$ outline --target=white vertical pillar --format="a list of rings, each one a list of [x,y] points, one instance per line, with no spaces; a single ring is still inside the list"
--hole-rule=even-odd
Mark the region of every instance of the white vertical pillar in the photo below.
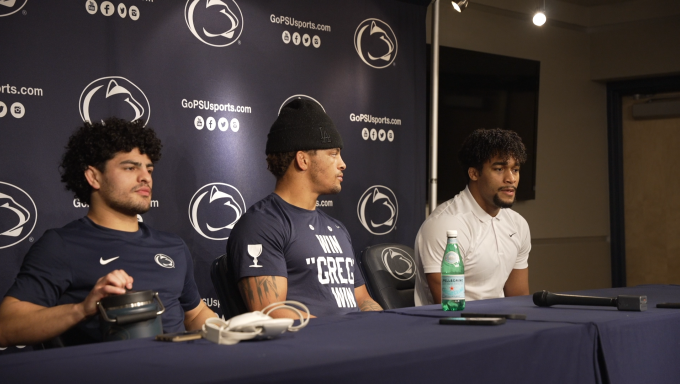
[[[432,5],[432,14],[431,55],[431,86],[430,109],[430,169],[428,205],[430,214],[436,208],[437,204],[437,188],[438,166],[437,162],[438,156],[438,116],[439,80],[439,0],[435,0]]]

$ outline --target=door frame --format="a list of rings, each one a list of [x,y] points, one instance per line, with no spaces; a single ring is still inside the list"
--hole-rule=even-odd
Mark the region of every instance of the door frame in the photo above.
[[[680,92],[680,75],[643,79],[617,81],[607,83],[607,105],[609,184],[610,223],[610,237],[611,275],[612,287],[626,287],[625,222],[624,211],[624,180],[623,157],[623,122],[622,97],[638,94],[650,94],[674,92]]]

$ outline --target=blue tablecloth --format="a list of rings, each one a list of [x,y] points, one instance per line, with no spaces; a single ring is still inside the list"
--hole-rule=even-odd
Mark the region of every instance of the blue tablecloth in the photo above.
[[[456,315],[450,312],[445,313],[435,306],[394,310],[381,313],[363,313],[312,320],[307,328],[274,340],[245,342],[232,346],[219,346],[204,340],[180,343],[165,343],[144,339],[7,355],[0,358],[0,383],[34,383],[87,382],[127,384],[153,382],[220,383],[224,382],[243,383],[275,382],[384,383],[406,382],[417,383],[433,380],[462,381],[469,383],[517,382],[526,383],[677,383],[680,376],[680,310],[653,308],[660,301],[680,301],[680,286],[640,286],[642,287],[577,292],[584,295],[611,296],[622,294],[648,295],[650,308],[647,312],[622,312],[615,309],[592,307],[570,307],[538,308],[526,297],[469,302],[467,311],[495,313],[524,313],[528,320],[511,320],[500,326],[438,325],[438,317]]]
[[[527,322],[556,322],[579,324],[594,324],[598,333],[599,352],[603,358],[601,365],[603,380],[616,384],[621,383],[680,383],[680,309],[666,309],[656,308],[656,304],[663,302],[680,302],[680,285],[644,285],[633,287],[581,291],[568,293],[589,296],[612,297],[619,295],[648,295],[648,310],[643,312],[620,311],[612,307],[565,306],[539,307],[534,305],[531,296],[527,296],[468,302],[465,312],[492,313],[517,313],[527,315]],[[414,316],[435,318],[453,316],[458,316],[460,312],[444,312],[439,305],[397,309],[387,312]]]
[[[302,382],[346,383],[389,383],[463,380],[468,383],[514,382],[532,383],[598,383],[600,375],[597,365],[595,328],[588,324],[544,323],[512,321],[500,326],[453,326],[439,325],[436,319],[385,313],[361,313],[354,315],[312,320],[306,328],[295,334],[289,334],[275,340],[243,342],[232,346],[219,346],[204,340],[180,343],[164,343],[145,339],[8,355],[0,359],[0,376],[3,383],[37,383],[86,382],[126,384],[149,382],[221,383]]]

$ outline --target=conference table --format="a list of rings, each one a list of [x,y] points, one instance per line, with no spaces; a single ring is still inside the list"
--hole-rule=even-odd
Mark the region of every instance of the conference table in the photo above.
[[[460,312],[443,312],[438,306],[417,307],[312,319],[307,327],[296,333],[287,333],[276,339],[244,342],[232,346],[214,344],[206,340],[172,343],[142,339],[13,354],[0,357],[0,383],[49,383],[72,382],[117,383],[299,383],[315,382],[334,383],[420,383],[429,380],[481,383],[680,383],[680,309],[662,309],[654,307],[661,302],[680,302],[680,285],[650,285],[635,287],[582,291],[574,293],[592,296],[647,295],[649,310],[642,312],[627,312],[608,307],[560,306],[546,308],[535,307],[530,296],[468,302],[465,312],[526,314],[527,320],[507,320],[506,324],[490,326],[439,325],[440,317],[458,316]]]

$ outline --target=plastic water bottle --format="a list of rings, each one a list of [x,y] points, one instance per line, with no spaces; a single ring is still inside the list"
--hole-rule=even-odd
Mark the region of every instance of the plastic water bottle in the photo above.
[[[447,245],[445,250],[441,268],[442,309],[445,311],[459,311],[465,309],[465,281],[463,260],[460,254],[457,238],[457,230],[447,230]]]

